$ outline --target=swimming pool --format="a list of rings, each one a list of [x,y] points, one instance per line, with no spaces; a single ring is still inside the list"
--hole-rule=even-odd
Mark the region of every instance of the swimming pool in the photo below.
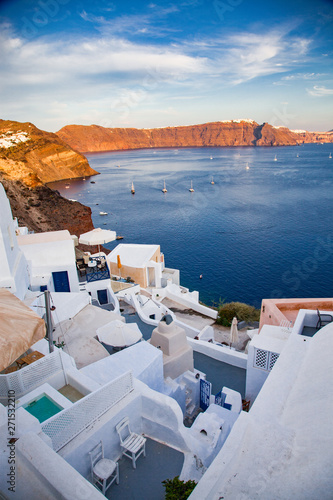
[[[49,384],[45,382],[44,384],[25,395],[16,401],[17,408],[21,407],[39,420],[40,424],[44,422],[66,408],[70,407],[73,403],[66,397],[60,393]]]
[[[40,423],[41,423],[63,410],[63,407],[58,404],[54,401],[48,396],[44,393],[39,397],[31,401],[25,405],[23,405],[23,408],[38,419]]]

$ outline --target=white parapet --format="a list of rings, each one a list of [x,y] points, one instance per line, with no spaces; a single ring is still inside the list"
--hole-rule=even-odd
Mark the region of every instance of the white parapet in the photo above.
[[[199,303],[199,291],[194,291],[190,292],[187,288],[177,285],[173,283],[169,282],[165,288],[161,289],[155,289],[153,297],[156,298],[156,296],[170,299],[199,313],[212,318],[213,319],[217,319],[217,311]]]
[[[91,500],[96,500],[105,498],[100,492],[70,465],[56,453],[34,433],[28,433],[21,437],[16,444],[17,458],[17,463],[20,474],[17,475],[16,487],[16,491],[11,497],[18,499],[35,500],[33,499],[40,498],[72,500],[75,498],[88,498]]]

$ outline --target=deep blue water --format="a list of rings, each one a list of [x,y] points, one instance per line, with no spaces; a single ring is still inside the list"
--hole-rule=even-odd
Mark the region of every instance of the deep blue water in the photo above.
[[[94,225],[115,230],[124,237],[123,243],[160,244],[165,256],[166,266],[180,269],[181,285],[200,291],[200,300],[210,305],[222,300],[229,301],[237,300],[259,306],[262,298],[279,297],[332,297],[333,272],[333,159],[329,159],[333,144],[270,148],[210,148],[156,149],[101,153],[87,155],[90,165],[101,174],[86,180],[71,180],[67,189],[64,182],[51,185],[68,198],[73,198],[91,207]],[[129,192],[133,180],[136,191],[134,196]],[[164,178],[168,192],[161,193]],[[119,241],[105,245],[111,250]],[[107,211],[109,216],[99,216],[100,211]],[[189,193],[191,179],[195,193]],[[210,183],[212,175],[216,184]]]

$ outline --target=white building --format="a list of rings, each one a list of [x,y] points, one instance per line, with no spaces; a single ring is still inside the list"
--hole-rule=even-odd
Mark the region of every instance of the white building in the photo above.
[[[124,278],[130,277],[143,288],[152,286],[160,287],[164,262],[163,254],[161,254],[159,245],[119,244],[107,257],[110,269],[112,274],[120,276]]]
[[[160,288],[166,286],[167,280],[179,286],[179,270],[165,267],[164,255],[160,250],[160,245],[130,244],[119,244],[107,257],[111,274],[124,278],[130,277],[143,288]]]
[[[27,263],[25,257],[18,244],[16,234],[18,231],[17,221],[13,219],[9,202],[2,184],[0,184],[0,260],[1,264],[0,269],[0,287],[5,288],[15,294],[18,298],[23,299],[28,288],[29,280],[27,269]]]
[[[75,240],[67,230],[30,234],[27,228],[18,227],[17,219],[13,219],[10,205],[3,187],[0,183],[0,257],[1,261],[0,272],[0,288],[6,288],[23,301],[28,291],[39,292],[47,289],[52,292],[77,292],[81,291],[88,292],[92,300],[100,304],[112,304],[115,312],[119,312],[119,305],[111,287],[109,271],[106,266],[103,271],[97,270],[79,281],[75,251]]]
[[[253,405],[249,413],[242,412],[223,447],[189,498],[193,500],[217,500],[223,498],[227,500],[247,500],[260,499],[265,500],[312,499],[331,500],[333,485],[332,465],[333,461],[333,383],[333,366],[332,362],[333,344],[333,322],[323,328],[311,338],[295,334],[290,335]]]
[[[28,264],[30,287],[31,291],[40,291],[46,289],[57,292],[79,292],[79,282],[76,265],[74,242],[68,230],[50,232],[22,235],[17,236],[18,244],[22,250]]]

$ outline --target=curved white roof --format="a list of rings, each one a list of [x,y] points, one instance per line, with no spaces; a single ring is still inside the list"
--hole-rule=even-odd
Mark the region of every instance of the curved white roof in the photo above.
[[[117,256],[120,255],[121,264],[127,266],[137,268],[142,268],[146,267],[148,263],[151,259],[156,251],[159,250],[159,245],[130,244],[119,244],[107,257],[108,262],[117,263]]]

